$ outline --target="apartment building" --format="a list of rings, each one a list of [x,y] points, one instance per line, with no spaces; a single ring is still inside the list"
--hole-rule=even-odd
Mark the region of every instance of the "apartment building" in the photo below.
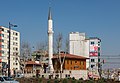
[[[70,54],[78,55],[89,58],[89,60],[86,60],[86,69],[87,67],[89,71],[90,69],[90,74],[93,74],[97,76],[99,75],[99,71],[101,66],[99,63],[100,63],[100,57],[99,59],[100,55],[100,51],[101,53],[100,47],[101,49],[100,43],[101,45],[101,40],[99,38],[95,37],[86,37],[86,34],[84,33],[75,32],[71,32],[69,35],[69,48],[70,48],[69,50]]]
[[[86,39],[86,34],[84,33],[75,32],[71,32],[69,35],[69,53],[72,54],[82,56],[84,57],[89,58],[89,39]],[[86,68],[90,67],[89,66],[89,59],[87,59],[86,62]]]
[[[19,58],[20,54],[20,33],[17,31],[11,29],[11,39],[10,37],[11,40],[10,46],[11,45],[10,51],[11,49],[10,60],[10,64],[11,76],[16,70],[16,72],[20,70]],[[1,26],[0,27],[0,58],[1,68],[4,70],[2,71],[7,73],[7,69],[9,68],[7,68],[8,62],[9,48],[9,28],[8,28]]]
[[[96,37],[91,37],[89,38],[90,44],[89,43],[90,48],[89,52],[90,58],[90,67],[89,68],[92,74],[96,75],[100,74],[101,63],[100,65],[101,62],[100,61],[100,55],[101,51],[100,46],[101,48],[100,43],[101,45],[101,39],[100,39]]]

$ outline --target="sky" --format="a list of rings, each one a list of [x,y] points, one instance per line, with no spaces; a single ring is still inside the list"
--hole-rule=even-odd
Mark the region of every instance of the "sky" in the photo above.
[[[19,26],[16,28],[12,28],[15,30],[19,31],[21,35],[21,41],[26,41],[30,43],[32,47],[33,46],[34,46],[39,42],[43,42],[47,41],[47,30],[48,12],[50,6],[52,10],[53,25],[54,31],[54,39],[58,33],[62,33],[65,40],[67,38],[69,33],[72,32],[85,32],[88,37],[99,37],[102,41],[101,43],[102,55],[119,56],[120,54],[120,6],[120,0],[0,0],[0,26],[3,26],[8,27],[8,23],[11,22],[12,24],[16,24]]]

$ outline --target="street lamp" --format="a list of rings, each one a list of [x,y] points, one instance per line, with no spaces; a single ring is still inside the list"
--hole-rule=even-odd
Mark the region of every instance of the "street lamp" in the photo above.
[[[8,59],[8,77],[12,76],[11,75],[10,70],[10,57],[11,51],[10,53],[11,49],[10,51],[11,47],[10,48],[11,44],[10,46],[11,42],[11,27],[17,27],[17,25],[14,25],[9,22],[9,46]]]

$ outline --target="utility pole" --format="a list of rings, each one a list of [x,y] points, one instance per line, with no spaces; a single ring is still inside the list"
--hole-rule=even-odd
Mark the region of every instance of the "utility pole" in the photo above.
[[[8,55],[9,53],[8,58],[8,77],[12,76],[11,75],[10,68],[10,59],[11,49],[10,51],[11,47],[11,44],[10,46],[11,42],[11,27],[17,27],[17,25],[14,25],[9,22],[9,50]]]

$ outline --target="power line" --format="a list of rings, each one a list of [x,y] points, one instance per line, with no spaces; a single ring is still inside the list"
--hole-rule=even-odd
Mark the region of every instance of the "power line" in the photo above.
[[[98,57],[101,59],[120,59],[120,57]]]

